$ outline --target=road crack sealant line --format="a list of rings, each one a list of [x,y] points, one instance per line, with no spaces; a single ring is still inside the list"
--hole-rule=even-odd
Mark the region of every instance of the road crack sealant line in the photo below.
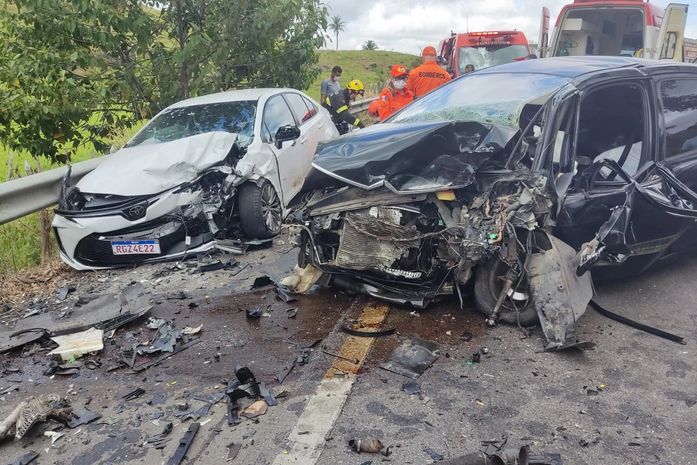
[[[365,361],[374,342],[374,338],[347,336],[339,352],[340,358],[336,358],[324,376],[315,392],[307,403],[303,412],[289,435],[289,449],[278,455],[272,465],[315,465],[319,459],[324,447],[326,437],[333,427],[341,412],[350,393],[358,373]],[[358,326],[379,329],[386,319],[389,309],[384,305],[368,306],[363,308],[358,320]],[[348,361],[356,359],[358,363]]]

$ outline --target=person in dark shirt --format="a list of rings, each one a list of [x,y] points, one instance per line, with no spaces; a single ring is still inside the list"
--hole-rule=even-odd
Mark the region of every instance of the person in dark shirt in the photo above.
[[[321,93],[320,101],[324,101],[327,97],[338,93],[341,89],[339,82],[342,74],[342,68],[337,65],[332,68],[331,74],[330,78],[323,80],[321,84]]]

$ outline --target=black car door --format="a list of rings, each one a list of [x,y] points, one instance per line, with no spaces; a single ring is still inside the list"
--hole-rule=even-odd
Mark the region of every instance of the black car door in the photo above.
[[[581,88],[580,100],[572,129],[574,140],[567,148],[571,153],[573,179],[569,190],[560,199],[555,235],[579,250],[603,230],[606,260],[599,262],[593,272],[595,277],[624,275],[641,272],[664,254],[684,230],[688,220],[670,215],[647,194],[648,190],[661,190],[662,178],[645,174],[657,159],[658,150],[655,94],[651,79],[637,71],[635,76],[627,76],[626,70],[623,75],[596,80]],[[608,224],[613,212],[612,225]]]
[[[656,74],[655,79],[659,105],[658,112],[658,123],[660,131],[659,144],[659,160],[674,174],[676,178],[693,191],[697,191],[697,70],[691,72],[685,70],[681,72],[672,71]],[[672,246],[675,251],[691,248],[697,243],[697,231],[693,229],[684,235]]]
[[[659,123],[661,127],[662,136],[659,141],[660,145],[660,158],[667,167],[685,184],[693,190],[697,190],[697,73],[673,73],[656,77],[656,85],[659,97]]]

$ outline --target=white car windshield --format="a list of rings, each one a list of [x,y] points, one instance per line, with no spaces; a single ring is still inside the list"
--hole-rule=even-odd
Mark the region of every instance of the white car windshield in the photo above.
[[[235,101],[174,108],[159,114],[146,125],[125,147],[131,147],[143,144],[168,142],[209,132],[220,131],[237,134],[239,144],[244,147],[250,144],[253,138],[257,101]]]
[[[549,96],[568,82],[568,78],[544,74],[502,73],[485,73],[468,75],[443,86],[411,104],[393,117],[387,122],[400,123],[439,121],[473,121],[496,124],[517,128],[521,111],[526,104],[532,103],[543,104]]]

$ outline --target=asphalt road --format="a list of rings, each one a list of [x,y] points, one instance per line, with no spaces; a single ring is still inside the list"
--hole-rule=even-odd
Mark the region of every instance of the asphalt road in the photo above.
[[[534,452],[560,452],[564,464],[622,465],[635,464],[692,465],[697,451],[697,405],[689,408],[688,401],[697,397],[696,359],[697,325],[693,282],[697,281],[697,259],[690,258],[632,280],[597,284],[598,300],[614,311],[684,336],[688,345],[679,345],[612,322],[589,309],[577,324],[583,339],[596,343],[594,350],[544,354],[539,328],[527,334],[512,326],[486,328],[482,317],[470,308],[460,309],[456,300],[448,300],[420,312],[391,305],[383,327],[395,327],[396,333],[376,340],[334,424],[328,427],[316,463],[324,465],[357,465],[366,463],[425,464],[434,461],[423,449],[429,448],[447,458],[482,449],[481,441],[508,439],[508,445],[529,444]],[[234,277],[226,270],[192,274],[191,269],[172,270],[172,264],[153,265],[132,270],[73,274],[69,277],[78,289],[62,304],[46,300],[44,308],[70,306],[80,293],[113,291],[135,280],[152,290],[155,304],[150,314],[172,320],[177,328],[203,325],[200,343],[141,373],[131,374],[125,369],[106,371],[117,362],[122,349],[155,334],[140,321],[119,329],[100,354],[85,357],[103,364],[92,371],[83,366],[75,377],[42,376],[49,359],[45,350],[33,346],[1,357],[0,389],[15,385],[18,389],[2,396],[0,418],[27,396],[50,392],[68,396],[74,406],[84,405],[103,416],[94,423],[70,430],[53,444],[42,432],[60,428],[53,422],[39,424],[25,439],[0,443],[3,464],[29,450],[40,453],[37,464],[166,464],[192,420],[181,421],[176,414],[205,405],[193,396],[219,394],[237,366],[246,365],[277,394],[284,393],[265,415],[229,427],[224,400],[211,407],[183,463],[271,464],[291,449],[289,438],[334,359],[319,348],[338,353],[348,337],[339,330],[342,323],[355,318],[374,301],[323,290],[288,304],[277,299],[272,287],[250,290],[254,278],[267,274],[279,279],[292,269],[295,254],[282,239],[271,249],[254,251],[239,259],[251,265]],[[378,367],[408,335],[439,343],[441,356],[417,381],[422,394],[409,396],[401,389],[407,379]],[[353,438],[378,438],[393,449],[390,458],[352,452],[346,444]],[[311,352],[306,365],[295,367],[280,386],[276,378],[296,358],[298,347],[321,339]],[[175,425],[163,450],[143,444],[145,436],[160,433],[169,420]],[[244,311],[259,306],[268,316],[249,321]],[[484,346],[490,350],[479,363],[468,363],[472,354]],[[137,399],[123,400],[123,395],[140,386],[146,393]],[[165,297],[185,288],[190,297],[171,301]],[[235,459],[228,460],[230,443],[241,447]],[[289,318],[288,308],[297,307],[297,317]],[[460,340],[464,331],[473,334],[469,341]]]

